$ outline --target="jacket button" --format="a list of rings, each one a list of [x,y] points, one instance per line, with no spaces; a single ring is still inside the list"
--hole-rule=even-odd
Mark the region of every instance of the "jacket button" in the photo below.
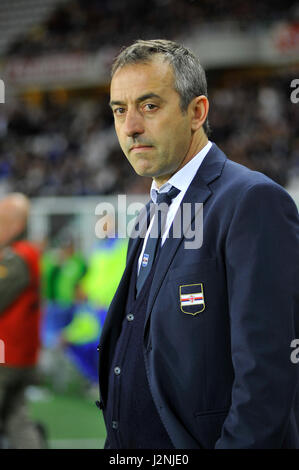
[[[104,408],[103,403],[102,401],[97,400],[95,403],[98,408],[102,410]]]
[[[118,429],[118,422],[116,421],[112,421],[112,427],[114,430]]]
[[[120,375],[121,371],[120,367],[115,367],[114,370],[115,375]]]
[[[100,346],[97,346],[97,352],[99,352],[100,348]]]
[[[129,321],[133,321],[134,319],[134,315],[132,314],[128,314],[127,317],[128,322]]]

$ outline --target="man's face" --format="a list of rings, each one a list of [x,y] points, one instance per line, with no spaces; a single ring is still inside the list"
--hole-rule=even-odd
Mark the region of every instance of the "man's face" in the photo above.
[[[164,182],[190,159],[188,153],[191,142],[191,116],[189,109],[183,114],[180,107],[180,98],[174,87],[174,80],[172,68],[168,63],[163,61],[158,55],[150,63],[127,65],[117,70],[112,79],[111,86],[111,99],[110,103],[114,114],[116,132],[122,149],[137,174],[154,178],[159,186]]]

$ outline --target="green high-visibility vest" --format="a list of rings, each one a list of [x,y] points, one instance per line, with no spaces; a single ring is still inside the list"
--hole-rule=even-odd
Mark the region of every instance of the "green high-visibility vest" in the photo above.
[[[117,288],[125,267],[128,241],[126,240],[120,239],[115,241],[114,245],[110,248],[104,249],[99,248],[90,258],[87,272],[80,283],[90,302],[94,306],[108,309]]]
[[[79,253],[75,253],[65,261],[62,265],[59,273],[57,277],[56,286],[56,301],[62,304],[67,305],[71,304],[75,299],[75,288],[79,281],[82,277],[86,269],[86,262],[83,256]]]
[[[42,299],[55,300],[57,293],[56,289],[57,279],[60,269],[60,265],[57,253],[52,251],[47,251],[43,253],[40,260],[41,278],[41,289]]]
[[[74,317],[70,323],[63,329],[63,336],[65,340],[72,344],[78,344],[76,345],[85,344],[91,342],[99,338],[101,329],[99,321],[96,318],[88,309],[85,310],[83,305],[81,310],[77,311]]]

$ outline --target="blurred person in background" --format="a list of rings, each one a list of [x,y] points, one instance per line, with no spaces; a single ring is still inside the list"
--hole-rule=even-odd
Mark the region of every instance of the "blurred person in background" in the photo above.
[[[56,294],[55,301],[63,307],[68,307],[74,300],[77,283],[85,273],[87,269],[86,261],[84,255],[76,248],[74,240],[70,235],[60,241],[59,264],[59,269],[56,278]]]
[[[9,448],[24,449],[44,447],[44,441],[40,427],[30,420],[27,408],[25,392],[28,385],[36,383],[36,368],[40,346],[39,334],[40,318],[40,286],[39,253],[36,247],[26,239],[26,229],[30,208],[29,200],[22,194],[14,193],[0,200],[0,335],[5,347],[4,363],[0,364],[0,434],[2,434],[2,446],[4,441]]]
[[[154,213],[149,226],[150,205],[140,214],[138,231],[129,240],[126,268],[107,314],[99,345],[99,380],[101,401],[97,404],[103,411],[107,432],[106,448],[149,448],[162,449],[185,448],[256,448],[299,448],[298,368],[290,359],[290,343],[299,333],[298,312],[299,254],[299,217],[295,203],[283,188],[264,175],[233,162],[209,138],[207,85],[204,71],[197,57],[189,50],[170,40],[138,41],[121,51],[113,64],[110,105],[114,115],[116,132],[122,149],[137,174],[153,178],[151,196],[154,205],[166,205],[165,225],[157,223],[158,212]],[[193,234],[183,226],[185,214],[178,210],[185,204],[194,211],[195,203],[203,204],[203,219],[189,218]],[[202,243],[194,243],[202,230]],[[179,237],[172,227],[180,228]]]
[[[75,242],[70,234],[59,239],[59,249],[48,249],[44,251],[41,257],[41,279],[43,306],[43,315],[41,327],[41,337],[43,346],[48,347],[54,346],[62,329],[71,321],[75,302],[77,284],[88,268],[85,258],[81,252],[75,246]]]
[[[70,322],[60,331],[59,343],[64,349],[67,354],[83,376],[85,376],[91,384],[96,384],[98,380],[98,359],[97,350],[98,340],[105,317],[106,311],[102,309],[96,308],[90,303],[82,286],[82,281],[79,281],[76,288],[76,292],[73,305],[72,304],[71,318]]]
[[[78,366],[84,375],[94,383],[98,382],[98,356],[97,351],[98,339],[110,304],[121,278],[125,264],[127,248],[127,239],[118,238],[114,215],[108,214],[98,221],[96,232],[98,239],[89,257],[87,271],[82,277],[76,287],[76,294],[73,306],[72,320],[62,331],[62,344],[66,345],[66,350]]]
[[[91,305],[103,309],[107,311],[115,293],[122,275],[125,265],[128,240],[118,236],[118,232],[115,220],[115,214],[107,214],[98,221],[96,225],[96,234],[98,239],[93,248],[88,261],[88,270],[82,280],[82,286],[86,294]]]

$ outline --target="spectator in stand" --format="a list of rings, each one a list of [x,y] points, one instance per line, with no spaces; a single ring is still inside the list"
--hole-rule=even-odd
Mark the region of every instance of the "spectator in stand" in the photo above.
[[[8,447],[17,449],[44,448],[44,441],[38,427],[29,418],[26,403],[25,390],[28,385],[34,383],[40,345],[39,338],[40,310],[39,287],[40,278],[39,269],[39,253],[33,244],[26,240],[25,232],[30,208],[28,199],[23,194],[11,194],[0,201],[0,335],[5,347],[4,363],[0,365],[0,432],[8,442]]]
[[[6,107],[2,109],[0,141],[0,194],[15,191],[22,192],[31,197],[108,194],[123,192],[128,193],[146,193],[150,179],[140,179],[126,163],[118,147],[111,121],[106,112],[108,98],[104,94],[101,100],[69,99],[62,105],[46,99],[40,103],[37,110],[32,103],[25,106],[19,101],[13,109]],[[298,175],[298,137],[296,131],[299,127],[299,108],[289,100],[290,76],[245,82],[244,80],[220,86],[214,82],[211,76],[210,96],[214,104],[210,114],[210,122],[214,138],[233,160],[265,174],[283,186],[287,186],[289,180]]]
[[[124,1],[108,0],[72,0],[62,5],[58,5],[42,25],[37,26],[24,35],[19,36],[10,46],[8,50],[8,55],[34,57],[39,55],[56,52],[75,52],[96,51],[104,46],[118,45],[130,41],[137,37],[145,38],[156,35],[162,36],[174,39],[185,32],[187,28],[199,28],[206,23],[216,21],[226,22],[230,25],[234,22],[244,29],[256,28],[258,24],[280,20],[295,19],[299,16],[296,8],[297,2],[292,0],[265,2],[245,2],[241,0],[233,0],[229,1],[219,0],[129,0]]]

